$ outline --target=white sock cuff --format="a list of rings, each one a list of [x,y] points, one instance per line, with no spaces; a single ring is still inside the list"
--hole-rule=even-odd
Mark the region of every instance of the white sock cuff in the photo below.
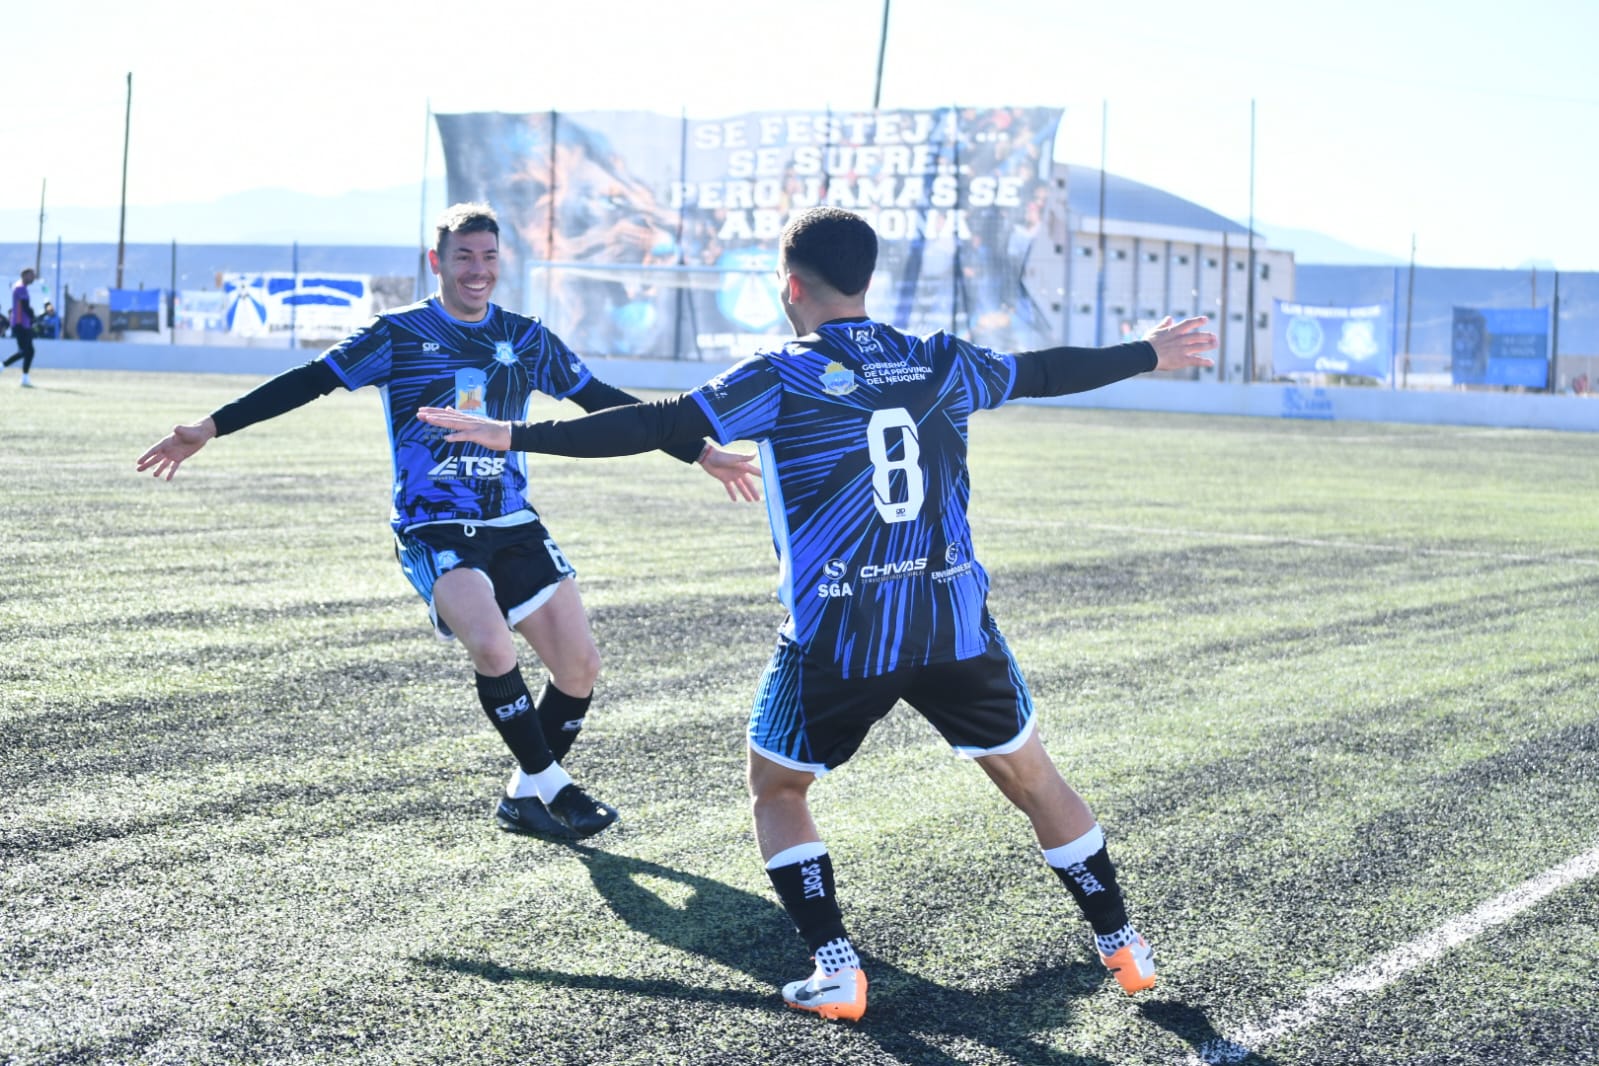
[[[560,790],[573,781],[557,761],[544,770],[536,774],[528,774],[519,767],[514,770],[506,790],[510,798],[521,798],[537,794],[544,803],[551,801]]]
[[[516,766],[513,770],[507,782],[505,791],[508,797],[514,799],[524,798],[537,795],[537,789],[532,778],[523,771],[520,766]]]
[[[822,841],[813,841],[793,846],[773,856],[765,865],[766,869],[771,870],[817,858],[828,853],[826,846]]]
[[[1042,851],[1044,858],[1050,866],[1061,869],[1067,869],[1083,861],[1105,847],[1105,838],[1101,827],[1096,823],[1090,830],[1078,838],[1063,845]]]

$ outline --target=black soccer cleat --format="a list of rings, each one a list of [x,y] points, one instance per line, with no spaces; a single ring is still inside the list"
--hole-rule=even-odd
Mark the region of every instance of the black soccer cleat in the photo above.
[[[611,806],[594,800],[575,784],[568,784],[560,790],[547,806],[548,813],[578,839],[589,837],[608,827],[618,819],[618,812]]]
[[[564,824],[555,819],[537,795],[520,798],[501,797],[495,813],[496,822],[501,829],[508,831],[560,840],[575,840],[579,837]]]

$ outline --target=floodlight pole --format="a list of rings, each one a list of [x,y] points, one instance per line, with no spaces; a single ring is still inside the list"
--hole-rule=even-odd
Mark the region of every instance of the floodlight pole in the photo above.
[[[1254,224],[1256,117],[1256,102],[1252,98],[1250,109],[1249,201],[1248,247],[1247,258],[1249,279],[1246,294],[1245,364],[1244,379],[1246,383],[1253,383],[1256,375],[1256,320],[1255,305],[1257,268]]]
[[[875,112],[879,108],[889,20],[890,0],[884,0],[877,65],[872,107]]]
[[[125,255],[126,192],[129,143],[131,127],[131,94],[132,74],[128,71],[126,79],[125,132],[122,165],[122,175],[116,281],[116,288],[121,290],[123,283]]]
[[[431,244],[427,232],[427,174],[432,123],[431,98],[427,98],[425,113],[421,179],[421,196],[419,208],[419,256],[414,294],[417,301],[427,297],[427,258],[426,251]]]

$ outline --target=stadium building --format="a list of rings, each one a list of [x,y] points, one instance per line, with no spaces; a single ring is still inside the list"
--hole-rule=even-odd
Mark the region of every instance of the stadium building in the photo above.
[[[1181,376],[1210,381],[1248,381],[1251,356],[1255,379],[1271,377],[1271,310],[1273,299],[1291,300],[1296,297],[1293,253],[1265,247],[1257,233],[1252,248],[1249,229],[1213,211],[1149,185],[1084,165],[1056,164],[1056,187],[1064,183],[1067,199],[1064,230],[1055,237],[1056,262],[1039,265],[1029,284],[1055,295],[1049,306],[1060,318],[1066,343],[1089,346],[1139,335],[1168,314],[1178,319],[1202,313],[1210,318],[1224,354],[1214,370],[1184,372]],[[1251,294],[1251,257],[1254,262],[1254,286]]]

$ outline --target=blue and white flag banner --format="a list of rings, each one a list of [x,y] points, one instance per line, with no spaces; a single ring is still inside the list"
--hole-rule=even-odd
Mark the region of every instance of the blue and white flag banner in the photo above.
[[[1274,300],[1274,344],[1272,354],[1273,369],[1277,374],[1327,373],[1387,379],[1392,372],[1391,304],[1356,306],[1319,306]]]
[[[371,319],[375,311],[371,276],[354,274],[257,272],[224,275],[221,282],[220,328],[247,337],[290,332],[307,339],[336,339],[351,333]]]

